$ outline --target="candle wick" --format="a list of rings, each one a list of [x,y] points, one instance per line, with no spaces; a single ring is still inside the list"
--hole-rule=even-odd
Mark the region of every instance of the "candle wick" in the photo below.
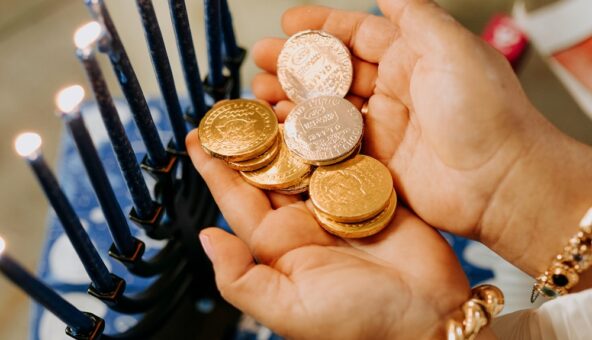
[[[76,52],[78,57],[84,60],[88,60],[94,52],[93,46],[91,45],[93,47],[79,48],[78,48]]]

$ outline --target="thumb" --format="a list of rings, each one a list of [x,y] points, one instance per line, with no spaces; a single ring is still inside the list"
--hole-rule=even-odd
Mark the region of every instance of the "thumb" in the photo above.
[[[402,34],[417,52],[422,53],[428,53],[438,48],[450,49],[451,44],[455,45],[462,42],[462,37],[467,37],[471,36],[470,32],[461,25],[443,9],[431,0],[378,0],[378,5],[385,16],[399,28]]]
[[[286,318],[291,319],[292,315],[285,314],[295,311],[294,304],[295,289],[293,284],[289,278],[280,272],[266,265],[256,264],[246,244],[238,238],[219,228],[209,228],[202,231],[199,236],[203,248],[213,264],[217,285],[223,297],[230,303],[245,313],[251,315],[260,322],[280,333],[286,334],[289,326],[285,322]]]

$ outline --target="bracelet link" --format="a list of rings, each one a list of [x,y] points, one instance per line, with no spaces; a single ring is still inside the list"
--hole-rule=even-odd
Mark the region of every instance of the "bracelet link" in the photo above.
[[[569,240],[568,244],[564,247],[563,251],[554,258],[549,268],[543,274],[536,278],[531,297],[531,302],[535,302],[540,294],[548,298],[554,298],[559,296],[568,294],[570,289],[574,287],[579,281],[580,274],[592,266],[592,208],[590,208],[580,222],[580,231]]]
[[[462,309],[464,316],[462,323],[456,320],[452,319],[447,322],[447,340],[471,340],[475,339],[480,330],[490,323],[491,319],[500,313],[504,305],[504,297],[502,292],[497,287],[490,285],[481,285],[472,289],[472,298],[463,304]]]

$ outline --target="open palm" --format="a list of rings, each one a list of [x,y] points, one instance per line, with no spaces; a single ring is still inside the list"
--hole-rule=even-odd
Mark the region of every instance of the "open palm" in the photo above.
[[[292,338],[321,339],[398,338],[423,338],[443,335],[443,323],[470,296],[468,283],[452,250],[440,235],[403,207],[397,208],[396,215],[390,226],[375,236],[360,240],[344,240],[326,233],[318,224],[309,210],[308,202],[301,201],[296,197],[264,192],[248,184],[234,171],[227,168],[222,161],[210,157],[201,149],[196,130],[188,136],[187,145],[194,164],[207,183],[225,217],[235,232],[236,237],[216,228],[207,229],[199,236],[214,265],[218,287],[228,301],[282,335]]]
[[[282,20],[283,30],[289,35],[305,29],[320,29],[335,35],[346,43],[352,52],[354,64],[354,80],[348,98],[359,107],[368,101],[368,112],[365,118],[365,151],[390,167],[399,194],[419,216],[430,224],[458,234],[478,238],[480,222],[498,186],[516,163],[536,141],[525,131],[527,126],[547,124],[530,105],[511,69],[502,56],[465,29],[431,1],[421,0],[384,0],[379,2],[387,18],[314,6],[300,7],[287,11]],[[288,101],[275,75],[277,57],[285,40],[273,38],[260,41],[253,50],[255,62],[266,71],[255,78],[252,88],[256,96],[277,104],[280,119],[285,117],[293,105]]]

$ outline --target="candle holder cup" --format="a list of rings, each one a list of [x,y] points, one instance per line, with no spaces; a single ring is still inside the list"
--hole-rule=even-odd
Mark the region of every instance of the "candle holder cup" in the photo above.
[[[246,49],[241,47],[237,47],[238,53],[234,56],[229,56],[227,55],[224,59],[224,63],[226,67],[230,72],[231,77],[232,81],[232,85],[229,94],[229,99],[235,99],[240,98],[241,94],[241,83],[240,70],[246,58],[247,53]]]
[[[223,75],[224,82],[219,86],[214,86],[210,84],[208,75],[206,75],[203,84],[204,90],[211,98],[213,98],[214,102],[218,102],[222,100],[230,98],[230,95],[233,88],[236,87],[234,79],[230,76]]]
[[[187,268],[187,261],[181,260],[177,266],[172,268],[166,272],[150,286],[143,291],[132,296],[125,295],[126,281],[116,275],[112,275],[116,287],[112,291],[106,292],[97,291],[92,284],[88,289],[88,293],[92,296],[102,301],[113,310],[120,313],[133,314],[149,312],[152,308],[157,308],[164,301],[172,299],[183,284],[189,277],[183,273]]]
[[[129,219],[133,222],[139,227],[143,229],[148,236],[153,239],[163,240],[171,237],[170,232],[166,228],[162,228],[160,222],[163,218],[165,210],[161,205],[157,205],[156,209],[151,219],[150,220],[142,219],[137,215],[133,207],[129,214]]]
[[[65,331],[67,335],[73,338],[80,340],[94,340],[103,339],[102,334],[104,330],[105,326],[105,321],[101,318],[100,318],[93,314],[85,312],[84,314],[90,318],[94,322],[94,327],[91,331],[87,332],[83,332],[79,330],[74,329],[68,326]]]

